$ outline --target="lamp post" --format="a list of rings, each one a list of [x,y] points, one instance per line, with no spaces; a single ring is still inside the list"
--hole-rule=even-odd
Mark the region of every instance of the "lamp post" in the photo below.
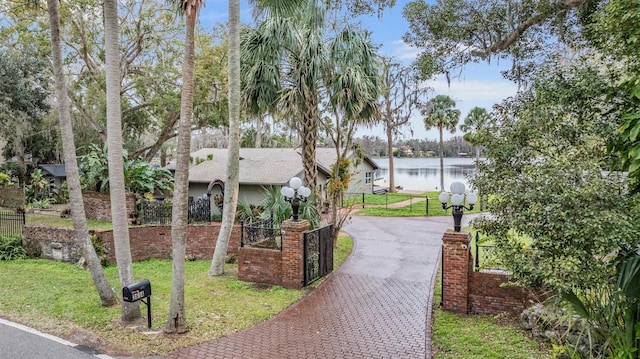
[[[477,195],[474,193],[469,193],[465,195],[465,185],[461,182],[453,182],[450,187],[451,194],[444,191],[440,193],[438,198],[442,204],[444,210],[452,208],[452,213],[454,220],[454,232],[460,232],[461,228],[461,221],[464,209],[471,210],[473,209],[474,205],[477,201]],[[464,203],[465,201],[465,196],[469,207],[465,207]],[[446,206],[450,199],[452,205]]]
[[[293,214],[293,221],[298,221],[298,217],[299,207],[301,202],[305,202],[310,195],[311,191],[308,187],[302,186],[302,181],[297,177],[293,177],[289,182],[289,186],[283,186],[281,189],[281,193],[285,198],[287,202],[291,203]]]

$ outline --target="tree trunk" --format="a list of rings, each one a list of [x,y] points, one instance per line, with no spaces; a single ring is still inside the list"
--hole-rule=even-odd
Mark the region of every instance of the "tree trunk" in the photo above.
[[[195,58],[194,42],[196,22],[198,11],[191,8],[186,14],[186,25],[185,48],[183,67],[183,81],[182,86],[180,118],[179,122],[176,167],[174,179],[174,195],[173,199],[171,235],[172,239],[172,281],[171,298],[168,321],[164,329],[166,333],[184,333],[188,331],[185,308],[184,287],[186,244],[186,238],[188,215],[189,170],[191,139],[191,127],[193,111]]]
[[[220,275],[224,273],[224,266],[228,244],[232,233],[238,199],[239,181],[239,156],[240,134],[240,44],[239,29],[240,25],[239,10],[239,0],[229,0],[229,48],[228,67],[229,89],[229,139],[227,167],[227,178],[224,189],[224,198],[222,223],[208,275]]]
[[[392,144],[393,138],[391,125],[387,124],[386,128],[387,142],[387,149],[389,154],[388,158],[389,188],[389,192],[395,192],[394,169]]]
[[[76,155],[76,151],[71,121],[70,103],[67,94],[67,86],[63,66],[60,33],[59,0],[47,0],[47,4],[49,16],[52,53],[61,136],[72,218],[76,242],[82,251],[101,301],[102,306],[111,306],[117,304],[118,300],[107,279],[89,236],[80,183],[80,179]]]
[[[262,146],[262,142],[263,122],[263,115],[261,114],[257,116],[256,123],[256,127],[255,144],[255,148],[261,148]]]
[[[445,191],[444,182],[444,160],[443,162],[444,154],[443,132],[443,127],[439,126],[439,146],[440,168],[440,187],[441,185],[440,191]]]
[[[317,102],[318,104],[317,98],[310,99],[308,110],[304,114],[303,122],[302,124],[303,128],[301,133],[302,139],[302,159],[304,171],[304,182],[307,187],[311,189],[312,193],[317,195],[316,185],[317,181],[316,150],[316,143],[318,135]]]
[[[126,201],[124,173],[120,94],[121,85],[120,66],[120,57],[118,41],[118,17],[116,0],[105,0],[104,5],[106,73],[107,128],[109,180],[115,254],[119,275],[121,288],[130,284],[134,281],[128,226],[128,214],[126,206]],[[123,302],[122,311],[122,321],[126,323],[133,322],[141,318],[139,306],[139,302]]]

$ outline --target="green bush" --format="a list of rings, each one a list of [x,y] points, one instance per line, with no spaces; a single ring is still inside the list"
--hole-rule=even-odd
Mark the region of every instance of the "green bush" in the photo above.
[[[22,241],[20,237],[0,236],[0,260],[8,261],[9,260],[22,259],[26,258],[26,252],[22,245]]]

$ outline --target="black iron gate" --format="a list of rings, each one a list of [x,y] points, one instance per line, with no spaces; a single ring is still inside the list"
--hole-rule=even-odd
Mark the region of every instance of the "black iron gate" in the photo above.
[[[333,269],[333,225],[329,225],[312,231],[308,231],[304,233],[304,287],[334,270]]]
[[[0,211],[0,236],[15,237],[21,237],[22,235],[23,228],[26,222],[24,212],[8,212]]]

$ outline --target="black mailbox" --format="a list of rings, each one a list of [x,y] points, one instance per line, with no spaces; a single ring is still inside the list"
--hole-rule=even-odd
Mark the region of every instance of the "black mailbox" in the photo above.
[[[131,284],[123,288],[122,293],[124,302],[135,302],[144,298],[151,296],[151,287],[150,283],[148,279],[144,279],[144,280]]]

